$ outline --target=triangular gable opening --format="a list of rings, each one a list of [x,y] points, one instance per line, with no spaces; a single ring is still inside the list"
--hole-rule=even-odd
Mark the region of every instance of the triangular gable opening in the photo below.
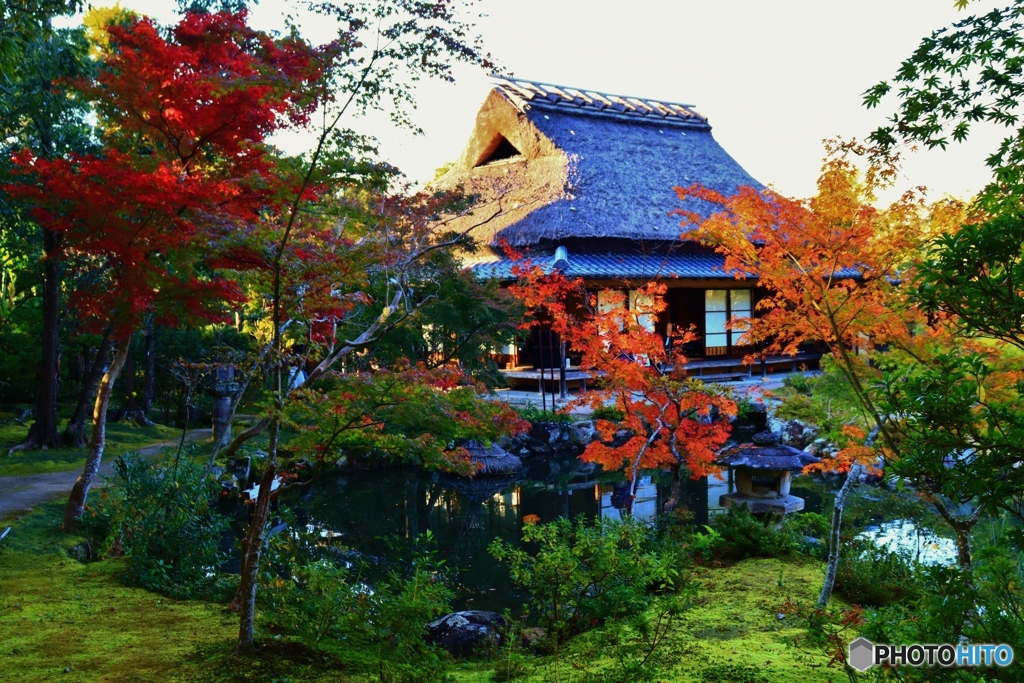
[[[480,161],[475,165],[478,167],[500,161],[522,156],[521,152],[503,136],[499,135],[489,146],[488,151],[483,154]]]

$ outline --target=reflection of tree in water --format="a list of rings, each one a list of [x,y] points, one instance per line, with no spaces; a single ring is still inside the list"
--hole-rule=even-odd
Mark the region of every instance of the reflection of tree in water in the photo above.
[[[495,537],[506,537],[517,533],[520,521],[517,514],[519,490],[515,487],[517,476],[477,476],[472,478],[438,475],[437,482],[445,487],[454,505],[449,507],[448,524],[456,531],[448,549],[451,564],[458,570],[459,596],[470,607],[475,607],[482,595],[496,591],[499,586],[483,584],[484,573],[480,570],[486,567],[495,571],[494,579],[499,579],[496,563],[488,556],[487,547]],[[509,590],[508,582],[502,576],[499,582],[503,590]]]
[[[430,529],[437,542],[439,555],[459,577],[455,608],[518,609],[522,596],[517,595],[506,568],[491,557],[486,548],[495,537],[519,545],[524,517],[546,523],[561,516],[593,518],[601,513],[601,492],[620,476],[616,473],[602,473],[574,458],[532,459],[517,474],[463,478],[409,469],[341,473],[321,479],[301,494],[288,501],[314,528],[336,534],[331,543],[352,549],[375,563],[392,555],[396,535],[400,544],[410,548],[414,538]]]

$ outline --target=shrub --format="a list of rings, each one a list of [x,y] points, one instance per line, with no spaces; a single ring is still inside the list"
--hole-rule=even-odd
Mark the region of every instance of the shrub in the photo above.
[[[780,405],[775,409],[775,416],[780,419],[785,420],[798,420],[804,423],[815,424],[819,424],[822,420],[818,407],[809,396],[802,394],[796,394],[796,395],[785,397]]]
[[[217,577],[226,555],[220,548],[229,521],[210,506],[210,501],[215,500],[218,490],[217,483],[204,477],[203,467],[182,456],[174,467],[162,466],[129,453],[115,460],[115,483],[103,490],[99,507],[92,510],[86,532],[108,555],[124,554],[128,560],[125,582],[180,598],[203,596],[224,598],[231,590],[228,580]]]
[[[334,655],[374,675],[383,683],[448,683],[451,679],[451,658],[447,653],[426,643],[423,638],[425,625],[449,610],[453,594],[443,575],[443,562],[436,558],[430,532],[417,539],[413,560],[408,563],[393,562],[385,576],[371,586],[363,581],[361,567],[345,568],[326,560],[312,562],[295,569],[291,580],[284,580],[274,573],[261,574],[260,606],[262,623],[267,627],[295,637],[327,654]]]
[[[811,512],[801,512],[803,513],[789,515],[785,521],[786,526],[794,533],[803,536],[809,536],[815,538],[828,540],[827,539],[831,529],[831,522],[830,518],[822,514]]]
[[[751,557],[781,557],[792,553],[798,546],[796,535],[785,525],[777,529],[770,519],[767,524],[758,519],[745,507],[731,509],[728,513],[718,514],[711,521],[711,527],[721,538],[714,548],[718,556],[731,559],[745,559]]]
[[[793,373],[788,375],[783,378],[783,385],[793,390],[799,394],[810,395],[812,392],[812,384],[807,376],[801,373]]]
[[[609,683],[652,683],[657,680],[662,680],[669,668],[678,662],[666,646],[678,620],[689,606],[694,593],[694,585],[690,584],[678,594],[657,597],[652,609],[632,615],[628,618],[611,622],[606,626],[599,640],[602,652],[612,659],[613,664],[600,673],[600,679]]]
[[[895,603],[866,613],[866,623],[859,633],[875,642],[906,643],[957,643],[961,641],[1016,644],[1024,641],[1024,620],[1020,617],[1024,606],[1024,592],[1021,588],[1024,577],[1024,562],[1019,548],[1010,547],[1009,539],[1003,537],[998,545],[977,544],[972,572],[968,575],[956,567],[921,567],[919,573],[920,597],[906,603]],[[956,680],[1017,681],[1024,679],[1024,665],[1017,658],[1005,669],[993,668],[974,678],[962,677]],[[928,668],[907,667],[901,670],[901,679],[909,681],[938,680]]]
[[[600,419],[615,423],[619,423],[624,419],[625,415],[623,412],[613,407],[604,405],[595,409],[592,414],[593,419],[597,420]]]
[[[544,410],[531,404],[523,406],[515,406],[514,408],[521,418],[531,423],[550,422],[565,424],[571,423],[576,419],[569,414],[548,410]]]
[[[854,539],[843,544],[835,580],[835,591],[852,603],[873,606],[881,606],[915,600],[919,595],[920,566],[908,557],[881,547],[867,539]]]
[[[742,421],[748,420],[754,415],[759,412],[762,412],[752,399],[745,397],[736,403],[737,409],[736,419]]]
[[[651,603],[651,589],[677,585],[681,581],[675,558],[653,550],[653,533],[647,526],[631,519],[620,522],[600,518],[590,525],[580,516],[575,520],[560,519],[548,524],[527,526],[523,530],[523,541],[537,544],[539,549],[533,554],[497,539],[489,546],[489,552],[497,559],[509,563],[513,581],[531,592],[531,600],[527,606],[528,614],[545,628],[555,643],[605,621],[643,612]]]

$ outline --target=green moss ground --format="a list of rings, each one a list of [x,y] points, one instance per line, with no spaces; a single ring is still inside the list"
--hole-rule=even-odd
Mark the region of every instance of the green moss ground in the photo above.
[[[0,419],[0,476],[19,476],[80,469],[83,465],[87,452],[85,448],[66,448],[45,450],[22,451],[7,455],[8,449],[24,440],[28,432],[28,428],[13,421]],[[129,423],[115,423],[107,425],[107,448],[105,458],[113,458],[129,450],[134,450],[155,443],[173,441],[181,436],[181,430],[159,425],[148,427],[139,427]]]
[[[365,677],[352,677],[347,666],[286,640],[265,642],[261,656],[241,659],[232,654],[238,619],[221,605],[194,601],[177,601],[118,583],[124,560],[106,560],[83,564],[73,559],[68,551],[82,540],[58,531],[63,502],[54,502],[11,522],[14,529],[0,546],[0,681],[213,681],[232,682],[367,681]],[[821,649],[805,642],[805,631],[789,617],[780,621],[776,615],[787,599],[810,605],[820,586],[824,565],[802,557],[788,560],[751,559],[729,567],[698,570],[696,579],[701,585],[695,605],[682,618],[665,645],[665,667],[659,680],[675,683],[729,683],[838,682],[847,679],[840,669],[830,668]],[[574,640],[557,656],[528,657],[526,683],[557,681],[567,683],[613,680],[614,667],[599,629]],[[458,662],[455,674],[460,683],[492,681],[493,663],[488,661]],[[347,665],[365,671],[360,662],[362,653],[349,652]]]
[[[750,559],[729,567],[699,570],[696,578],[701,585],[695,605],[685,614],[665,645],[665,668],[657,680],[675,683],[828,683],[848,680],[842,670],[828,667],[828,658],[820,648],[806,642],[806,631],[788,617],[780,621],[777,616],[782,605],[789,599],[809,606],[817,597],[824,571],[823,563],[802,558],[788,560]],[[557,680],[567,683],[613,680],[616,672],[612,661],[602,649],[600,632],[592,632],[572,641],[560,657],[535,658],[528,666],[530,674],[517,680],[527,683],[537,683]],[[462,683],[492,681],[491,663],[463,664],[457,676]]]
[[[191,669],[197,645],[227,642],[236,633],[237,620],[218,605],[189,601],[172,601],[144,590],[125,587],[116,580],[124,563],[122,559],[83,564],[70,558],[66,550],[81,540],[57,531],[63,503],[53,503],[12,522],[13,531],[0,545],[0,681],[151,681],[182,680],[181,674]]]

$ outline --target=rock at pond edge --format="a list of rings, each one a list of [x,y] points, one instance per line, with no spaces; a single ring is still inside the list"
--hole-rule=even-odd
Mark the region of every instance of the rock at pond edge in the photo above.
[[[426,633],[425,640],[429,643],[440,647],[454,655],[463,655],[476,651],[487,651],[496,649],[504,643],[507,622],[501,615],[494,612],[474,610],[467,610],[446,615],[426,625]]]

